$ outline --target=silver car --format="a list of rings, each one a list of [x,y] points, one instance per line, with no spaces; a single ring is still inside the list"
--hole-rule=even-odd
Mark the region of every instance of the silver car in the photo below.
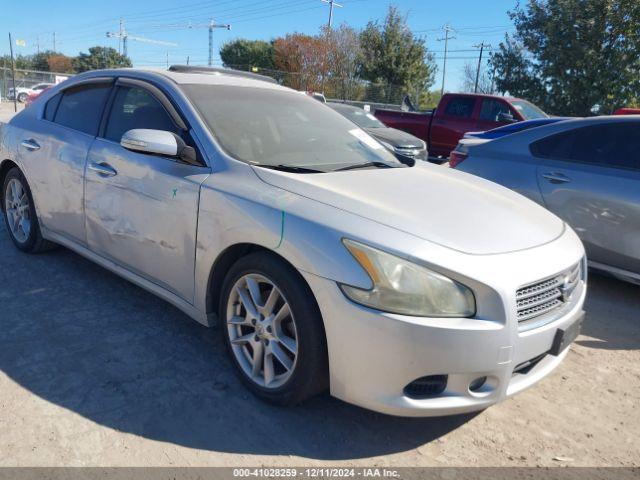
[[[579,331],[586,291],[583,244],[562,220],[512,191],[473,176],[431,165],[405,166],[372,137],[333,110],[308,97],[255,76],[224,70],[173,68],[163,72],[126,69],[85,73],[54,87],[0,130],[2,202],[8,233],[18,249],[37,253],[58,244],[73,250],[171,302],[203,325],[217,324],[240,378],[258,397],[280,404],[295,404],[328,388],[337,398],[385,413],[410,416],[444,415],[483,409],[534,384],[559,365]]]
[[[600,117],[563,121],[553,125],[537,128],[482,144],[460,144],[452,156],[457,170],[468,172],[504,185],[526,196],[544,206],[571,225],[583,241],[591,267],[635,283],[640,283],[640,116]]]

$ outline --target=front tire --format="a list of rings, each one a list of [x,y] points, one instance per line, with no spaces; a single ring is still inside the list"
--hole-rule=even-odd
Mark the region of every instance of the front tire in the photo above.
[[[52,249],[55,245],[42,237],[32,195],[26,179],[19,169],[14,167],[6,175],[2,190],[2,205],[4,212],[5,224],[10,237],[14,244],[19,250],[29,253],[38,253]]]
[[[23,103],[25,103],[28,97],[28,95],[27,94],[23,92],[18,95],[18,102]]]
[[[325,335],[321,316],[313,294],[297,271],[276,256],[267,252],[257,252],[242,258],[232,266],[225,279],[219,307],[220,329],[225,343],[242,381],[255,395],[273,404],[288,406],[298,404],[328,388],[328,365]]]

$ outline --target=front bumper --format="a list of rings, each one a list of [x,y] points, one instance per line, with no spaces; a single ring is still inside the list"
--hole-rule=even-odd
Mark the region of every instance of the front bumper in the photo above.
[[[324,319],[329,353],[331,394],[345,401],[382,413],[401,416],[442,416],[482,410],[533,385],[554,370],[569,352],[567,347],[557,356],[549,355],[557,329],[565,329],[583,316],[582,308],[586,294],[586,284],[582,279],[571,300],[551,322],[523,332],[514,315],[509,314],[514,298],[503,298],[504,317],[492,319],[458,319],[413,317],[383,313],[353,303],[344,296],[335,282],[311,274],[303,273],[316,297]],[[406,394],[405,387],[417,379],[433,375],[448,375],[447,387],[441,394],[428,398],[416,398]],[[485,385],[480,390],[470,391],[470,384],[480,377],[488,377]]]

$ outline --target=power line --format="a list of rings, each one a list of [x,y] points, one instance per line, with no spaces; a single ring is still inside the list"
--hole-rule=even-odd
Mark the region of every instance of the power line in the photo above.
[[[444,40],[445,44],[444,56],[443,67],[443,73],[442,82],[441,95],[444,94],[446,74],[446,67],[448,48],[448,41],[451,39],[455,39],[455,37],[450,37],[450,33],[455,32],[447,23],[443,29],[445,33],[445,39],[438,39],[439,42]]]

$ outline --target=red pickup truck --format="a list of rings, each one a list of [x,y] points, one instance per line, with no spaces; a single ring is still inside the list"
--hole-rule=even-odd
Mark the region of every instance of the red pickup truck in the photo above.
[[[445,94],[435,110],[426,112],[411,112],[377,109],[373,114],[387,126],[408,132],[425,141],[428,147],[429,156],[445,160],[456,146],[465,133],[472,131],[486,131],[507,124],[530,119],[545,118],[549,116],[535,105],[525,100],[515,98],[476,94]]]

